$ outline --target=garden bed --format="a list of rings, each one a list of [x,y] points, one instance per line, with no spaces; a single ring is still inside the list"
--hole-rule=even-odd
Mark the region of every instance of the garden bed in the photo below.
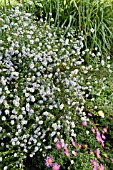
[[[111,41],[113,32],[111,26],[103,24],[113,19],[109,13],[109,19],[105,18],[105,21],[99,25],[98,20],[102,21],[102,16],[98,16],[92,24],[89,24],[85,17],[85,14],[88,18],[89,14],[84,11],[84,16],[78,15],[77,11],[73,13],[72,5],[74,1],[68,3],[64,2],[64,8],[61,1],[53,2],[48,4],[44,1],[41,3],[35,2],[35,6],[32,2],[22,3],[18,3],[14,5],[0,6],[0,112],[1,122],[0,129],[1,141],[0,164],[0,168],[4,170],[39,170],[43,169],[64,170],[74,170],[78,169],[85,170],[113,170],[113,145],[112,143],[113,137],[113,64],[110,49],[112,45]],[[90,21],[95,15],[92,11],[97,10],[101,14],[95,7],[97,4],[93,2]],[[105,32],[101,33],[96,30],[95,21],[98,26],[98,29],[105,28]],[[82,7],[81,12],[88,5],[86,1],[82,1]],[[64,16],[65,12],[70,12],[69,18]],[[113,6],[105,7],[105,13]],[[81,16],[84,18],[76,20],[75,13],[77,18]],[[98,3],[98,9],[100,9],[102,4]],[[79,0],[76,7],[80,8]],[[57,11],[52,12],[53,9]],[[84,23],[87,25],[86,29]]]

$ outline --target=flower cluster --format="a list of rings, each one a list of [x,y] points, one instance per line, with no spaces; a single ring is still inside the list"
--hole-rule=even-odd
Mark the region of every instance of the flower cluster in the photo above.
[[[60,167],[57,163],[53,163],[53,158],[51,157],[47,157],[46,159],[46,163],[47,167],[51,167],[52,165],[53,169],[54,170],[59,170],[60,168]]]

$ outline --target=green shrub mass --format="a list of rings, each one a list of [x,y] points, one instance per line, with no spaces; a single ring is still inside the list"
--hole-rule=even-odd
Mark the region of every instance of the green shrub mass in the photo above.
[[[51,0],[45,1],[43,0],[39,2],[34,0],[13,5],[11,3],[3,4],[0,8],[0,119],[0,139],[1,143],[0,152],[0,169],[7,170],[40,170],[44,169],[63,170],[112,170],[113,168],[113,113],[113,77],[112,46],[113,31],[112,33],[112,9],[112,3],[103,3],[99,1],[89,0],[73,1],[55,1]]]

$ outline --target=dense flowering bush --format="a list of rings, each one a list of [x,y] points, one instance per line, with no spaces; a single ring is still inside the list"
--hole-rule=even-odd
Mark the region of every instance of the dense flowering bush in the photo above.
[[[86,90],[92,91],[94,87],[84,83],[87,77],[88,79],[88,72],[98,69],[96,63],[94,68],[92,65],[85,66],[84,62],[87,55],[98,57],[101,55],[96,48],[95,54],[90,51],[90,49],[84,49],[84,34],[76,35],[75,31],[71,29],[64,38],[63,34],[65,30],[55,28],[54,24],[48,25],[46,21],[41,19],[37,22],[36,18],[30,13],[25,12],[22,5],[18,5],[18,6],[7,11],[6,14],[1,12],[0,25],[1,26],[0,33],[1,40],[0,41],[0,78],[1,76],[0,84],[0,103],[1,105],[0,110],[1,124],[0,128],[1,134],[1,152],[0,154],[1,168],[5,170],[8,169],[24,169],[23,163],[24,159],[28,156],[32,158],[36,154],[41,153],[45,162],[45,166],[43,165],[45,169],[52,166],[53,170],[59,170],[65,166],[72,169],[77,168],[92,169],[93,167],[97,167],[102,170],[104,164],[106,165],[103,160],[99,162],[101,151],[104,155],[103,147],[99,150],[99,146],[104,147],[104,142],[105,138],[104,134],[105,128],[102,134],[98,128],[94,127],[90,117],[86,115],[84,108],[88,95],[85,91]],[[96,158],[95,156],[94,151],[87,150],[88,146],[87,141],[96,152]],[[80,143],[83,139],[85,143]],[[84,157],[88,159],[84,161]],[[102,66],[104,61],[102,59]]]

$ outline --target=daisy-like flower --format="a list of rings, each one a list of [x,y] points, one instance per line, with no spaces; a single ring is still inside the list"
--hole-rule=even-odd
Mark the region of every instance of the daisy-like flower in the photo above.
[[[104,167],[101,163],[98,169],[99,170],[104,170]]]
[[[78,148],[75,150],[78,151],[81,149],[82,145],[80,144],[78,144]]]
[[[100,142],[101,142],[102,139],[101,138],[100,134],[97,134],[96,137],[97,141]]]
[[[95,128],[93,126],[91,129],[94,134],[95,132]]]
[[[97,170],[97,167],[93,167],[93,170]]]
[[[56,144],[57,149],[59,149],[59,151],[62,147],[62,145],[60,141],[59,140]]]
[[[60,170],[60,165],[59,165],[56,163],[54,163],[53,166],[53,170]]]
[[[91,33],[94,33],[94,29],[92,27],[90,30]]]
[[[2,157],[0,157],[0,162],[2,162]]]
[[[66,145],[64,145],[64,153],[68,158],[70,155],[68,149]]]
[[[96,167],[98,166],[98,163],[94,160],[91,161],[93,166]]]
[[[92,114],[90,113],[88,113],[88,116],[92,116]]]
[[[102,140],[100,141],[102,146],[104,147],[104,141]]]
[[[105,158],[108,158],[108,155],[105,153],[103,154]]]
[[[75,146],[76,144],[74,140],[71,140],[72,144],[72,146]]]
[[[87,126],[87,122],[83,121],[82,124],[83,126]]]
[[[113,163],[113,158],[111,158],[111,162]]]
[[[103,111],[101,109],[99,112],[98,110],[98,115],[102,118],[106,117],[105,116]],[[103,61],[102,63],[101,61],[102,65],[104,65]]]
[[[102,137],[105,141],[106,138],[104,134],[102,134]]]
[[[50,156],[51,157],[47,157],[46,162],[47,167],[48,167],[52,166],[53,162],[53,158]]]
[[[96,150],[96,154],[100,154],[100,149],[98,147]]]
[[[90,154],[93,154],[93,152],[94,151],[90,150]]]
[[[68,158],[70,155],[68,151],[64,151],[64,153]]]
[[[101,157],[98,153],[96,156],[97,156],[97,159],[101,159]]]

